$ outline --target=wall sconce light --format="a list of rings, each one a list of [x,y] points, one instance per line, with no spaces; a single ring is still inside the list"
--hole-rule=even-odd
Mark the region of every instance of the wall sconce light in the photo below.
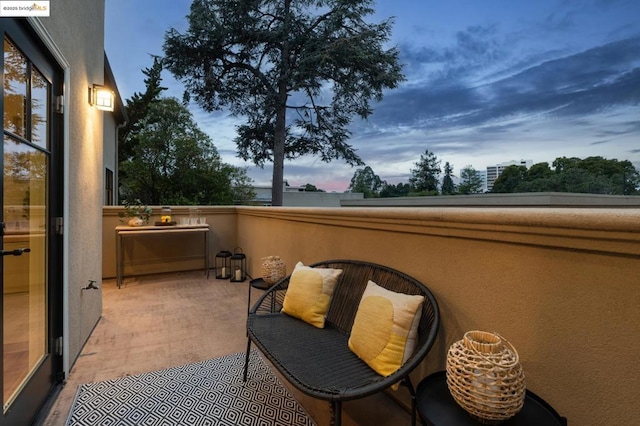
[[[89,101],[90,105],[95,106],[98,110],[107,111],[111,112],[114,111],[115,97],[115,93],[111,90],[103,86],[94,84],[93,87],[89,88]]]

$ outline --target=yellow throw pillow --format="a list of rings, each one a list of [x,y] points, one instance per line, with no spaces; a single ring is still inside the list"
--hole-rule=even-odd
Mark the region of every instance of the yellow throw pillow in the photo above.
[[[412,354],[416,344],[417,330],[422,312],[421,307],[425,296],[397,293],[386,289],[369,280],[361,300],[356,315],[348,343],[350,350],[377,372],[386,377],[396,371]]]
[[[291,275],[287,291],[284,298],[282,312],[294,317],[298,318],[318,328],[324,328],[326,316],[336,282],[342,271],[341,269],[319,268],[314,268],[305,266],[299,261]]]

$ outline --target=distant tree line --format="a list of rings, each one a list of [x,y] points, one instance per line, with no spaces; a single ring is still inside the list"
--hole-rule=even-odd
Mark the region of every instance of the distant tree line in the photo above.
[[[555,160],[550,167],[546,162],[534,164],[531,168],[515,165],[507,167],[495,181],[491,193],[552,192],[566,192],[623,195],[640,195],[640,174],[630,161],[609,160],[602,157],[589,157],[584,159],[561,157]],[[363,193],[365,198],[416,196],[459,195],[479,193],[483,192],[483,180],[481,174],[471,166],[464,167],[461,171],[459,183],[454,183],[453,165],[448,162],[441,169],[441,162],[433,152],[426,150],[412,168],[408,183],[391,184],[381,179],[369,166],[356,170],[351,180],[348,192]]]
[[[408,183],[391,184],[381,179],[369,166],[356,170],[351,180],[348,192],[364,193],[364,198],[416,196],[428,196],[478,193],[482,191],[483,183],[480,174],[470,166],[465,167],[461,174],[461,184],[455,185],[454,180],[453,166],[447,161],[441,169],[441,162],[433,152],[426,150],[411,170],[411,174]]]
[[[491,192],[495,193],[534,192],[562,192],[585,193],[616,195],[640,195],[640,177],[638,172],[630,161],[609,160],[598,156],[582,159],[574,157],[560,157],[553,162],[551,168],[547,162],[534,164],[528,171],[525,167],[516,165],[508,166],[495,181]]]

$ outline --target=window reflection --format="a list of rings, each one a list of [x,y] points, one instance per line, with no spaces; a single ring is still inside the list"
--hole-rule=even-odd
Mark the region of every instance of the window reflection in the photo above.
[[[25,57],[17,49],[12,43],[5,38],[4,43],[4,130],[15,134],[26,139],[26,124],[25,113],[27,94],[27,62]]]
[[[4,84],[4,130],[28,140],[35,144],[44,148],[48,148],[48,121],[50,84],[46,79],[9,40],[4,39],[4,59],[5,63]]]
[[[48,99],[48,94],[50,93],[48,81],[43,77],[37,69],[33,69],[32,73],[31,96],[31,134],[29,139],[34,143],[44,148],[48,147],[47,139],[48,131],[47,126],[49,122],[45,119],[48,115],[48,107],[50,103]]]

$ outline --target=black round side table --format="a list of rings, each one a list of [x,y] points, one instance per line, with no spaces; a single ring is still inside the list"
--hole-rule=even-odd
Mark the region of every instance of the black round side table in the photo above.
[[[440,426],[476,426],[482,424],[475,420],[462,408],[455,402],[448,389],[446,382],[446,371],[441,371],[432,374],[421,381],[418,386],[416,394],[416,402],[418,411],[422,419],[427,425]],[[567,426],[567,419],[561,416],[547,403],[533,392],[526,390],[524,405],[520,412],[511,418],[501,423],[501,426],[528,426],[532,425],[559,426]]]
[[[248,300],[248,307],[247,311],[249,312],[251,307],[251,292],[252,288],[253,288],[265,291],[271,288],[272,284],[267,284],[269,283],[265,282],[263,278],[258,278],[254,279],[251,279],[249,283]],[[272,306],[274,302],[273,296],[272,294]]]

